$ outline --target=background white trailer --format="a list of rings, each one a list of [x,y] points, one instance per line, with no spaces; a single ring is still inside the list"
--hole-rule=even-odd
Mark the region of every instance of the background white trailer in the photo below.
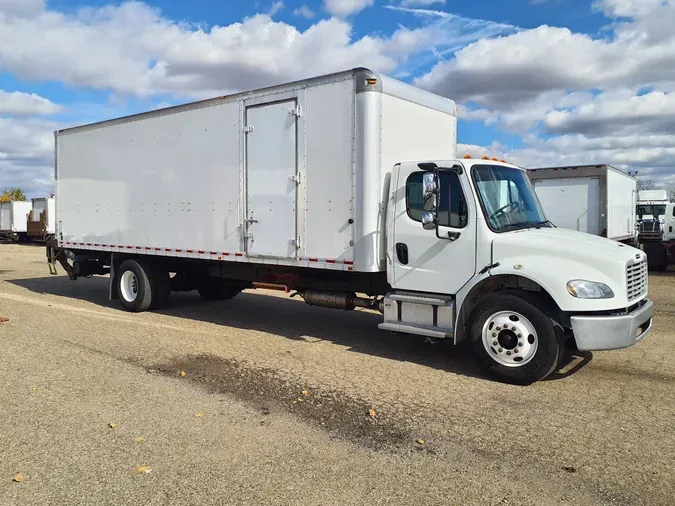
[[[591,165],[529,169],[528,174],[548,219],[558,227],[575,230],[623,242],[632,242],[636,240],[636,207],[637,191],[635,178],[609,165]]]
[[[453,101],[361,68],[349,71],[56,132],[56,156],[57,242],[60,247],[116,252],[136,252],[166,256],[370,272],[386,271],[383,223],[391,168],[399,161],[456,158],[456,107]]]
[[[26,233],[27,229],[27,219],[32,207],[31,202],[21,201],[13,201],[9,202],[0,202],[0,232],[4,232],[6,234],[15,234]]]
[[[45,238],[50,235],[55,233],[56,226],[55,197],[48,197],[46,198],[36,198],[32,199],[32,210],[28,222],[27,232],[29,236],[36,238]]]

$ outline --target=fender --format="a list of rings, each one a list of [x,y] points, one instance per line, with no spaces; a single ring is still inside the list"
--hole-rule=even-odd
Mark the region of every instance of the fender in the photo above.
[[[457,309],[455,327],[455,344],[464,338],[464,325],[472,309],[479,299],[497,290],[502,283],[510,287],[536,291],[543,290],[562,312],[580,312],[613,310],[625,308],[629,305],[623,286],[594,267],[574,260],[537,255],[528,255],[494,260],[500,264],[482,273],[478,272],[456,295]],[[581,279],[603,283],[609,286],[615,294],[614,298],[593,300],[576,298],[569,294],[566,287],[568,280]]]

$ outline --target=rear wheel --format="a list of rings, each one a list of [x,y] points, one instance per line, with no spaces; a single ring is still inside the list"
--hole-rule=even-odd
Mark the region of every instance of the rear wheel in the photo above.
[[[154,276],[151,267],[145,262],[141,260],[126,260],[120,266],[117,276],[117,290],[119,299],[125,310],[132,312],[140,312],[145,311],[150,308],[153,299],[154,287]]]
[[[541,380],[555,370],[564,352],[564,337],[556,331],[553,321],[536,305],[513,293],[494,293],[481,300],[474,309],[470,329],[470,336],[473,353],[478,364],[487,375],[502,382],[525,385]]]

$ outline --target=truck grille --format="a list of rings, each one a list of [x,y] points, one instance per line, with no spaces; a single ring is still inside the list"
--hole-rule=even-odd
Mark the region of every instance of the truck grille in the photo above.
[[[629,301],[636,299],[646,293],[648,283],[647,264],[644,260],[634,264],[627,265],[626,269],[627,285],[627,296]]]

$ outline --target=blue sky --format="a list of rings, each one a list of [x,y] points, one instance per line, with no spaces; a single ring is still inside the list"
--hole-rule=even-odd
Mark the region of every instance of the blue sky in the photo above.
[[[51,155],[48,151],[52,129],[111,118],[160,107],[362,65],[368,66],[456,100],[461,107],[458,134],[462,152],[504,157],[526,166],[592,163],[610,163],[625,169],[636,170],[664,186],[675,186],[675,126],[675,84],[675,0],[522,0],[498,1],[422,0],[300,0],[270,1],[147,0],[140,2],[93,0],[1,0],[0,5],[0,125],[7,134],[0,141],[0,187],[18,183],[34,194],[50,190]]]

